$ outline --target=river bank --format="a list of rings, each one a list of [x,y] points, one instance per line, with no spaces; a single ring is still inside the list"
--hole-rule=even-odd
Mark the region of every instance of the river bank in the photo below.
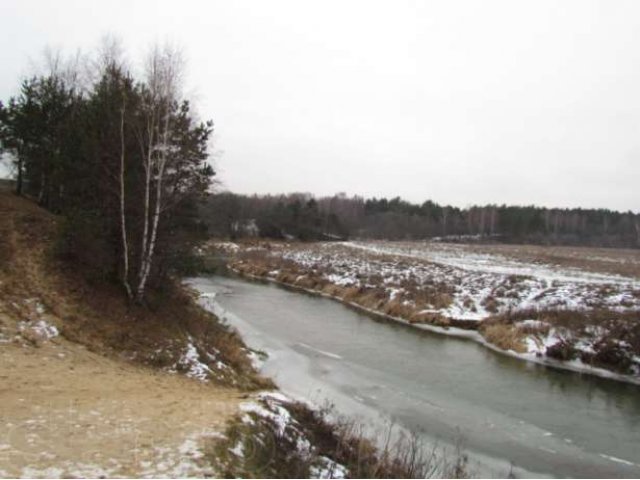
[[[463,335],[499,352],[528,361],[633,383],[640,383],[640,306],[633,299],[640,296],[640,292],[632,279],[626,282],[617,277],[613,283],[594,283],[594,273],[588,273],[584,280],[572,271],[571,284],[567,273],[562,273],[563,283],[554,278],[537,280],[531,277],[502,274],[498,276],[484,272],[469,274],[439,267],[414,257],[410,260],[387,254],[362,254],[360,245],[355,251],[349,246],[325,244],[317,245],[267,245],[242,245],[227,248],[230,269],[242,275],[272,281],[335,299],[351,306],[423,329],[432,329],[446,334]],[[607,275],[598,277],[601,282],[611,279]]]

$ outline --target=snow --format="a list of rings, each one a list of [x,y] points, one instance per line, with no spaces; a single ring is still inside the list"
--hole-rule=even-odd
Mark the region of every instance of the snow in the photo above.
[[[244,446],[241,440],[233,447],[228,450],[236,456],[242,458],[244,458]]]
[[[211,373],[211,369],[205,364],[201,362],[197,350],[190,339],[186,347],[186,350],[178,362],[178,363],[185,371],[185,375],[192,378],[207,382],[208,378],[208,374]]]
[[[526,337],[527,353],[537,355],[543,355],[546,353],[546,349],[564,340],[566,336],[561,335],[559,331],[555,329],[551,329],[545,334],[540,334],[530,335]],[[526,322],[531,322],[530,320]]]
[[[213,472],[206,466],[206,462],[203,462],[204,454],[201,447],[206,439],[217,438],[221,438],[223,435],[216,431],[204,431],[193,433],[185,437],[181,443],[177,447],[161,446],[155,446],[155,457],[150,461],[140,462],[140,466],[144,467],[140,477],[147,478],[192,478],[211,477]]]
[[[111,468],[106,468],[102,466],[94,464],[65,462],[61,466],[40,468],[29,466],[23,468],[20,476],[23,478],[66,478],[70,477],[77,478],[112,478],[115,473],[115,469]]]
[[[287,426],[291,423],[292,419],[290,412],[287,409],[280,405],[273,403],[269,405],[270,409],[265,407],[259,403],[253,402],[246,402],[240,405],[240,410],[245,413],[254,413],[260,417],[268,419],[277,427],[277,431],[279,435],[284,435]]]
[[[23,333],[30,332],[36,335],[38,339],[45,340],[49,340],[58,336],[59,332],[56,327],[48,323],[44,320],[38,320],[36,321],[23,321],[18,324],[18,329]]]
[[[385,287],[389,301],[397,300],[409,306],[415,300],[405,286],[413,285],[419,290],[446,294],[451,298],[448,305],[428,305],[422,312],[437,313],[450,319],[481,320],[493,314],[516,309],[587,309],[606,308],[620,312],[640,310],[640,284],[633,279],[574,271],[569,274],[556,271],[548,267],[524,264],[495,256],[481,256],[458,250],[456,255],[439,255],[440,263],[429,260],[433,257],[428,249],[408,253],[392,244],[364,244],[347,242],[324,244],[319,248],[313,245],[270,249],[264,253],[272,259],[293,262],[304,272],[317,274],[332,284],[345,287]],[[276,279],[278,270],[272,270],[266,277]],[[500,268],[492,266],[494,261]]]
[[[230,242],[216,242],[214,247],[221,249],[221,250],[233,253],[239,250],[241,248],[236,243]]]
[[[169,371],[174,373],[178,371],[182,372],[188,377],[204,382],[208,382],[211,376],[219,376],[222,372],[231,368],[215,356],[220,353],[215,349],[211,352],[203,352],[202,354],[209,362],[209,364],[203,362],[202,357],[195,345],[193,338],[189,336],[183,353],[175,365],[169,368]],[[214,370],[208,365],[213,365],[216,370]],[[162,353],[160,349],[157,353]]]
[[[320,459],[321,465],[311,467],[311,478],[326,479],[344,479],[348,474],[348,470],[342,465],[333,461],[330,458],[322,456]]]
[[[528,319],[519,323],[519,325],[523,327],[536,328],[538,329],[546,327],[549,325],[548,323],[543,321],[532,319]]]
[[[332,283],[339,286],[350,286],[358,283],[358,279],[352,276],[335,274],[330,274],[325,276],[326,279]]]
[[[509,275],[528,276],[545,280],[549,282],[554,281],[599,284],[617,284],[632,285],[636,288],[640,288],[640,280],[616,275],[595,273],[564,267],[527,263],[511,259],[501,255],[493,254],[484,254],[469,252],[463,245],[449,244],[440,244],[436,246],[426,242],[421,245],[411,244],[402,244],[375,242],[346,242],[350,247],[369,251],[380,254],[388,254],[420,259],[439,264],[457,268],[467,271]]]
[[[314,455],[315,448],[303,432],[298,423],[293,417],[287,408],[293,400],[289,397],[277,391],[268,391],[255,394],[253,400],[241,404],[240,409],[244,414],[241,418],[243,423],[251,425],[255,423],[249,414],[252,414],[272,424],[275,428],[277,435],[286,436],[296,444],[296,453],[307,460]],[[312,478],[345,478],[348,472],[344,466],[324,456],[317,456],[313,461],[310,473]],[[244,448],[242,439],[228,450],[239,458],[244,458]]]

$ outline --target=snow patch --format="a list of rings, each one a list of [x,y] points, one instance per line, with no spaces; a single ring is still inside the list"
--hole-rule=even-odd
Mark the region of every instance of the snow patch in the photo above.
[[[18,328],[22,335],[40,341],[47,341],[59,336],[59,331],[55,326],[48,323],[44,320],[39,320],[35,321],[23,321],[18,324]]]
[[[334,461],[327,457],[320,457],[320,465],[312,466],[310,473],[311,478],[324,479],[342,479],[347,477],[348,473],[346,467]]]

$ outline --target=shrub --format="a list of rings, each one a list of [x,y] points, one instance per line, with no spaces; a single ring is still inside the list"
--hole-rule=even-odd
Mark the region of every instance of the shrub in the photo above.
[[[519,353],[525,353],[527,350],[523,340],[523,335],[521,331],[512,324],[495,323],[493,324],[482,326],[481,333],[488,342],[504,350],[512,350]]]
[[[615,342],[608,340],[604,340],[594,345],[595,353],[592,358],[592,364],[611,369],[621,373],[628,373],[633,363],[628,351]]]
[[[546,348],[545,354],[549,357],[558,360],[563,361],[567,361],[575,359],[577,355],[577,351],[574,346],[572,342],[567,340],[562,339],[554,344]]]

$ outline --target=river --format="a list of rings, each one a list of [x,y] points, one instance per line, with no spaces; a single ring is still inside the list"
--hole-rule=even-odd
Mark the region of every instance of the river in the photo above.
[[[472,341],[421,330],[361,313],[329,299],[292,291],[270,284],[214,276],[189,280],[190,284],[202,293],[215,295],[209,305],[240,332],[248,345],[270,355],[261,368],[264,374],[273,378],[285,393],[320,404],[327,399],[340,412],[381,427],[389,421],[444,446],[461,441],[470,458],[470,473],[505,477],[511,468],[517,476],[586,477],[640,477],[640,386],[528,363],[491,351]]]

